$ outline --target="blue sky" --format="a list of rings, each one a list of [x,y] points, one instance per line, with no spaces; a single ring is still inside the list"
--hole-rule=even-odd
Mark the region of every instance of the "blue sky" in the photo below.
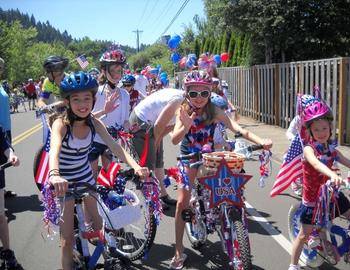
[[[0,0],[0,7],[4,10],[17,8],[24,13],[33,14],[37,21],[49,21],[51,25],[62,31],[66,30],[75,38],[80,38],[87,36],[92,39],[110,40],[123,45],[127,45],[136,48],[136,35],[133,31],[137,29],[144,31],[140,34],[140,43],[151,44],[157,40],[172,20],[184,2],[184,0],[75,0]],[[165,34],[173,35],[182,33],[184,24],[193,23],[193,18],[195,13],[204,18],[204,5],[202,0],[189,0],[182,12]]]

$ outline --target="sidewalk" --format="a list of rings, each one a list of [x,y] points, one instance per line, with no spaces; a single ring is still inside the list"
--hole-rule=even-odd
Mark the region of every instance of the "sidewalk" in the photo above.
[[[241,116],[240,115],[239,123],[245,128],[264,138],[270,138],[273,142],[272,152],[273,154],[273,159],[281,163],[283,162],[283,155],[287,150],[289,146],[289,142],[285,134],[286,133],[286,129],[276,126],[269,125],[256,121],[253,119]],[[350,147],[344,146],[338,146],[338,150],[346,157],[350,158]],[[340,164],[341,171],[346,171],[350,169],[348,169],[341,165]]]

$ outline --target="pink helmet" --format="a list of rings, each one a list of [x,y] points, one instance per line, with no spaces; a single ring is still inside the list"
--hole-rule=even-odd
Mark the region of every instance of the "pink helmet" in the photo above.
[[[186,89],[187,91],[187,87],[191,85],[203,85],[210,86],[211,88],[213,81],[212,83],[212,79],[209,75],[209,74],[203,71],[194,71],[187,73],[187,74],[184,79],[185,90]]]
[[[324,101],[318,100],[319,101],[315,101],[307,106],[306,107],[303,112],[303,120],[307,127],[309,127],[312,122],[319,119],[324,118],[325,118],[331,121],[333,120],[333,116],[332,111],[330,108]]]
[[[104,52],[100,59],[101,66],[106,66],[110,64],[119,64],[124,65],[126,62],[126,58],[122,50],[118,49],[114,50]]]

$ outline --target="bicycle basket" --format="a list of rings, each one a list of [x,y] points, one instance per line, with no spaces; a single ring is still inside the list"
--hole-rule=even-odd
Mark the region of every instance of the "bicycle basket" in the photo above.
[[[205,153],[203,155],[203,165],[210,171],[216,171],[219,166],[222,159],[225,159],[229,167],[233,173],[240,173],[244,165],[245,156],[232,152],[226,151],[219,151],[221,152],[217,152]]]
[[[111,229],[119,229],[124,227],[135,222],[141,218],[141,208],[140,201],[136,194],[132,191],[128,189],[125,189],[124,194],[126,198],[126,205],[118,207],[112,210],[109,209],[103,201],[102,199],[98,200],[101,202],[98,205],[98,211],[100,215],[103,219],[105,223],[106,228]]]

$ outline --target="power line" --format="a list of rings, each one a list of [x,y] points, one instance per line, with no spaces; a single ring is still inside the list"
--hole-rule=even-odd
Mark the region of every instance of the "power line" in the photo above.
[[[146,1],[146,3],[145,8],[144,8],[141,16],[139,20],[138,26],[140,26],[140,24],[144,16],[147,9],[148,5],[150,1]]]
[[[156,27],[153,30],[152,36],[156,31],[155,30],[159,28],[160,24],[158,23],[162,21],[161,19],[164,19],[166,16],[168,12],[174,3],[176,1],[169,0],[153,24]]]
[[[151,7],[151,12],[150,13],[146,18],[143,24],[145,25],[148,21],[148,20],[151,16],[153,12],[153,11],[158,3],[159,1],[160,0],[156,0],[152,8]]]
[[[171,22],[169,24],[160,36],[161,38],[171,26],[177,18],[181,13],[189,1],[190,0],[185,0],[182,5],[178,11],[175,15]]]
[[[132,31],[136,33],[136,37],[137,51],[138,53],[140,51],[139,44],[139,34],[143,32],[144,31],[140,30],[136,29],[138,30]]]

